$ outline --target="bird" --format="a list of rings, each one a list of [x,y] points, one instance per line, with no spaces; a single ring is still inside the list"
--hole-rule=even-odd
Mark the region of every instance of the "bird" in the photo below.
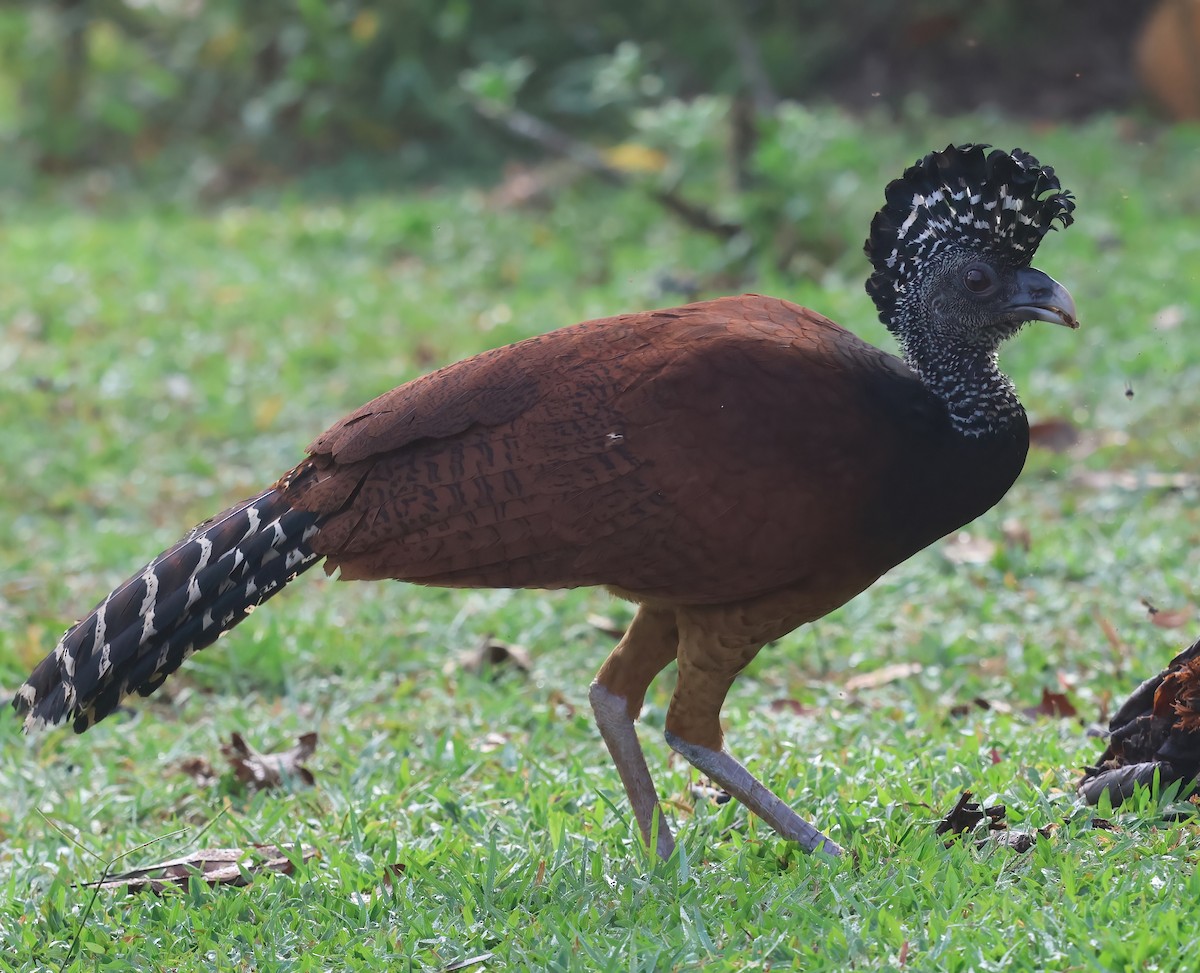
[[[878,349],[817,312],[777,298],[746,294],[583,322],[476,355],[403,384],[337,421],[307,447],[304,458],[269,487],[197,526],[121,584],[66,633],[15,694],[13,704],[28,731],[69,720],[80,733],[113,712],[128,694],[149,695],[194,652],[203,649],[315,563],[346,580],[403,580],[421,585],[555,589],[598,585],[637,606],[629,628],[601,666],[588,692],[597,729],[614,762],[644,842],[666,860],[676,846],[634,725],[653,679],[674,661],[678,673],[664,724],[668,746],[783,836],[807,851],[839,855],[842,849],[759,780],[726,746],[719,713],[736,678],[764,646],[852,599],[894,566],[985,512],[1002,498],[1023,468],[1029,423],[1012,384],[996,363],[999,345],[1033,320],[1078,328],[1075,304],[1066,288],[1030,264],[1047,231],[1073,222],[1074,196],[1030,153],[954,144],[925,155],[887,185],[864,247],[872,268],[865,287],[903,357]]]

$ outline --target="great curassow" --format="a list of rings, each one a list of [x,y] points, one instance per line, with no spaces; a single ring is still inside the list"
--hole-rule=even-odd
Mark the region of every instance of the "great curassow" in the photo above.
[[[1029,264],[1055,219],[1068,226],[1075,203],[1052,172],[1027,153],[966,145],[928,154],[888,185],[865,247],[874,269],[866,286],[905,361],[872,347],[816,312],[774,298],[746,295],[586,322],[478,355],[402,385],[347,416],[310,444],[305,459],[266,490],[205,522],[122,584],[67,633],[18,691],[13,704],[30,728],[71,718],[78,733],[110,714],[127,693],[150,694],[193,652],[206,646],[318,560],[345,579],[400,579],[427,585],[556,588],[602,585],[639,606],[630,627],[601,668],[589,692],[597,725],[619,771],[642,835],[665,858],[675,846],[633,725],[652,679],[674,660],[679,673],[665,723],[668,745],[778,831],[809,850],[841,851],[752,775],[724,748],[719,713],[734,679],[765,644],[842,605],[895,565],[994,506],[1022,470],[1028,444],[1027,416],[996,361],[998,346],[1032,319],[1077,327],[1073,299],[1062,286]]]

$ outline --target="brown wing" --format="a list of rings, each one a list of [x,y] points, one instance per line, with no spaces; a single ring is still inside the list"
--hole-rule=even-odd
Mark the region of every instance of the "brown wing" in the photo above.
[[[845,566],[857,591],[916,547],[859,566],[840,540],[864,518],[922,459],[910,442],[928,422],[941,421],[921,385],[904,365],[813,312],[782,301],[751,295],[588,322],[479,355],[399,387],[343,419],[310,446],[311,463],[291,477],[288,497],[294,505],[323,516],[313,547],[347,578],[394,578],[440,585],[554,588],[604,584],[642,596],[692,603],[723,602],[776,590]],[[819,596],[844,600],[855,592],[838,590]],[[824,511],[818,522],[804,511]]]

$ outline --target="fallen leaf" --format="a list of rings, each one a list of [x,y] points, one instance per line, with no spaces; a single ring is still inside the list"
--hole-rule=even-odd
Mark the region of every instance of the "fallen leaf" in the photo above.
[[[987,564],[996,553],[996,544],[989,539],[980,535],[973,535],[965,531],[959,531],[948,540],[942,544],[940,550],[947,560],[955,564]]]
[[[509,739],[506,735],[494,731],[486,734],[482,740],[475,744],[475,749],[480,753],[489,753],[497,751],[507,746]]]
[[[962,717],[976,709],[986,711],[992,708],[990,702],[982,697],[974,697],[968,702],[955,704],[950,708],[949,713],[952,717]]]
[[[1186,319],[1186,312],[1184,306],[1177,304],[1172,304],[1164,307],[1154,314],[1152,321],[1154,327],[1160,330],[1175,330]]]
[[[194,757],[183,760],[179,765],[179,770],[202,786],[206,787],[211,786],[217,782],[219,777],[209,761],[203,757]]]
[[[973,830],[982,823],[986,822],[989,830],[1001,830],[1006,828],[1006,808],[1003,804],[986,807],[972,801],[973,792],[965,789],[955,804],[937,826],[935,832],[939,834],[961,835]]]
[[[1001,525],[1001,533],[1006,545],[1011,548],[1018,548],[1027,552],[1032,548],[1032,537],[1029,528],[1021,521],[1016,518],[1011,517],[1005,519]]]
[[[962,17],[952,12],[946,13],[915,14],[904,29],[904,42],[906,46],[923,47],[932,43],[936,43],[960,28]]]
[[[293,859],[276,846],[255,844],[248,849],[230,848],[201,850],[189,855],[111,876],[96,882],[80,883],[82,887],[96,887],[102,889],[124,888],[131,892],[148,891],[159,893],[168,888],[186,888],[190,879],[195,876],[213,887],[220,885],[243,886],[251,883],[255,875],[270,871],[290,876],[294,869]],[[301,861],[307,862],[317,854],[311,846],[300,846]]]
[[[254,430],[261,432],[270,429],[288,401],[282,394],[277,394],[260,398],[254,413]]]
[[[1031,423],[1029,429],[1030,446],[1058,453],[1066,452],[1080,441],[1080,433],[1077,426],[1066,418],[1056,417]]]
[[[1093,616],[1099,625],[1106,639],[1118,658],[1123,660],[1128,654],[1128,647],[1120,637],[1115,627],[1107,617],[1095,612]]]
[[[1025,715],[1031,717],[1070,718],[1077,715],[1076,709],[1065,694],[1052,692],[1047,688],[1043,688],[1041,700],[1036,706],[1026,707],[1022,711]]]
[[[422,371],[428,370],[446,357],[446,353],[424,340],[419,340],[413,347],[411,354],[415,365]]]
[[[238,780],[253,790],[266,790],[281,786],[285,779],[292,780],[298,779],[308,786],[314,785],[314,776],[302,763],[313,755],[319,736],[315,731],[300,735],[295,746],[288,750],[274,753],[261,753],[250,747],[239,733],[232,734],[230,743],[221,745],[221,753],[229,762]]]
[[[873,671],[853,676],[846,681],[844,689],[849,693],[857,692],[865,689],[878,688],[893,682],[916,675],[923,671],[923,664],[916,662],[904,662],[887,665]]]
[[[521,163],[511,163],[506,167],[502,182],[488,193],[487,200],[488,205],[497,209],[540,208],[549,206],[560,191],[583,176],[583,171],[573,164],[555,161],[532,167]]]
[[[1114,807],[1131,796],[1139,785],[1150,788],[1156,779],[1162,788],[1177,782],[1194,782],[1200,774],[1200,644],[1199,640],[1173,658],[1156,676],[1142,682],[1119,708],[1109,723],[1106,748],[1095,765],[1087,767],[1077,786],[1080,793],[1090,803],[1097,803],[1106,790]]]
[[[505,669],[515,669],[522,674],[527,674],[531,671],[532,663],[527,649],[520,645],[496,640],[489,635],[482,638],[473,648],[460,653],[445,664],[443,670],[446,675],[452,675],[457,669],[481,676],[486,674],[495,679]]]
[[[586,619],[587,623],[593,628],[610,637],[619,640],[625,633],[627,626],[623,626],[614,619],[609,617],[597,614],[589,614]]]
[[[406,870],[406,865],[402,863],[396,863],[385,867],[382,876],[382,885],[384,890],[391,892],[394,887],[393,878],[403,875]],[[351,897],[352,901],[359,906],[368,906],[377,899],[380,893],[374,892],[354,892]]]
[[[990,842],[999,843],[1021,854],[1035,846],[1038,834],[1048,838],[1053,829],[1047,825],[1033,833],[1009,831],[1006,818],[1007,808],[1002,804],[985,807],[971,801],[972,791],[964,791],[954,806],[937,826],[936,833],[952,835],[946,842],[947,846],[953,843],[954,838],[976,830],[984,822],[987,826],[987,834],[976,842],[981,847]]]
[[[791,698],[782,697],[772,700],[769,704],[770,710],[774,712],[789,712],[795,715],[806,715],[812,712],[812,709],[806,706],[798,700]]]
[[[695,783],[690,786],[690,792],[694,800],[710,801],[719,805],[727,803],[731,800],[730,795],[722,789],[713,785],[704,783]]]
[[[603,154],[606,162],[614,168],[624,172],[637,174],[662,172],[668,164],[669,158],[663,152],[655,148],[637,143],[625,142],[605,150]]]
[[[455,962],[448,966],[444,967],[443,973],[454,973],[459,970],[475,965],[484,964],[495,956],[491,953],[483,953]]]
[[[1151,623],[1159,628],[1170,629],[1182,627],[1191,619],[1191,611],[1190,607],[1174,610],[1160,610],[1146,598],[1142,598],[1141,602],[1148,612]]]
[[[975,697],[964,703],[959,703],[950,707],[949,714],[953,717],[961,717],[965,716],[974,710],[993,711],[1007,715],[1013,711],[1011,706],[1006,702],[999,700],[992,701],[982,697]]]
[[[1200,484],[1200,477],[1193,474],[1180,472],[1170,473],[1155,471],[1138,472],[1114,470],[1081,470],[1072,474],[1070,479],[1073,484],[1091,489],[1102,490],[1117,489],[1129,491],[1136,491],[1146,489],[1157,489],[1180,490],[1193,488]]]
[[[1161,629],[1180,629],[1192,619],[1192,612],[1187,608],[1181,608],[1174,612],[1154,612],[1150,618],[1150,623],[1157,626]]]
[[[1036,845],[1038,836],[1049,837],[1054,829],[1049,826],[1045,826],[1033,832],[1013,831],[1005,831],[989,836],[994,841],[1007,847],[1014,852],[1022,854],[1030,850]]]
[[[549,692],[547,699],[547,705],[551,714],[554,714],[556,709],[561,707],[568,719],[574,718],[576,711],[576,707],[561,690],[554,689]]]

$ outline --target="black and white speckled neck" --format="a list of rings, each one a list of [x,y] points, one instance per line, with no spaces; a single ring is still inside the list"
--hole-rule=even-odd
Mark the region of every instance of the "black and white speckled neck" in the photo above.
[[[945,404],[953,428],[967,438],[980,438],[1001,434],[1026,421],[1026,414],[1012,382],[999,368],[996,354],[948,348],[936,352],[906,353],[906,359],[928,389]]]

